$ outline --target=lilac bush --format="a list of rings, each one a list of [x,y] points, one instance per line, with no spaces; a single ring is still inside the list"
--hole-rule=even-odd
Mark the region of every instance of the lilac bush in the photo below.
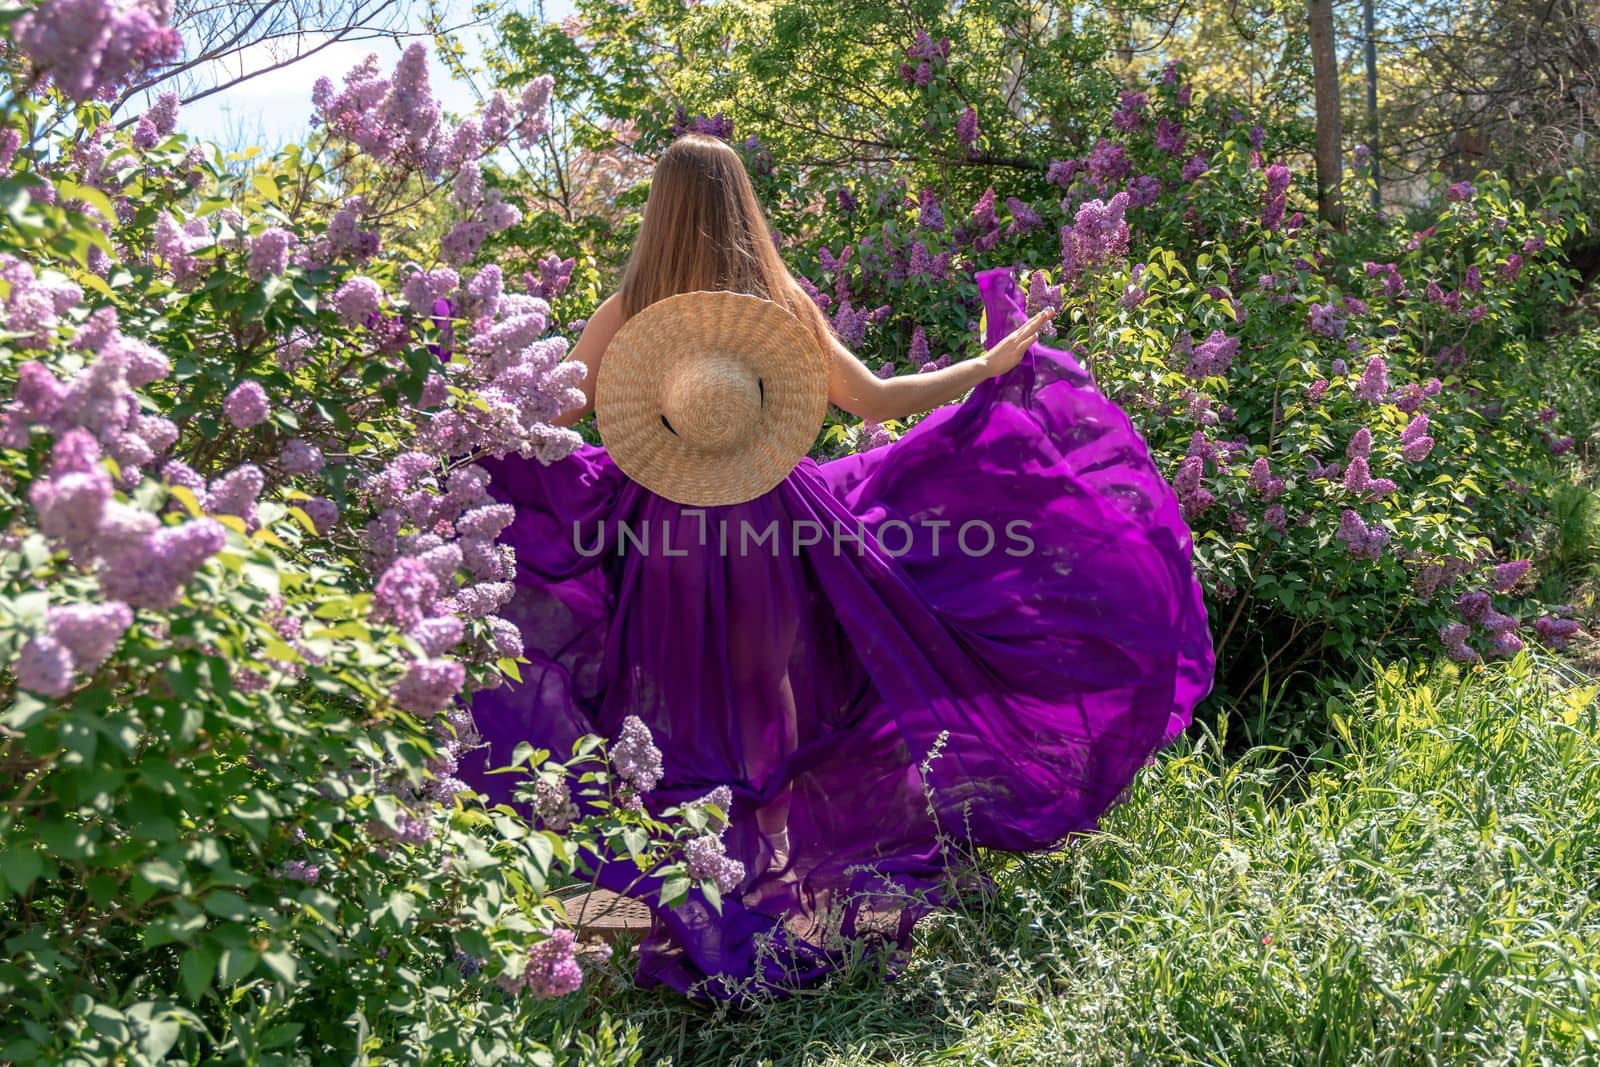
[[[44,0],[10,23],[0,193],[9,221],[0,239],[0,489],[0,645],[8,668],[0,682],[0,1000],[0,1060],[166,1061],[465,1059],[485,1039],[521,1062],[552,1056],[556,1037],[538,1003],[576,990],[585,976],[545,888],[585,876],[596,855],[629,855],[669,874],[670,903],[727,886],[732,868],[709,860],[713,806],[652,813],[640,801],[663,772],[642,722],[607,755],[605,745],[537,761],[539,782],[560,782],[556,810],[534,789],[522,807],[483,810],[455,771],[476,742],[465,698],[517,675],[522,633],[502,616],[515,556],[499,539],[511,510],[492,499],[480,457],[514,452],[552,462],[582,439],[549,423],[578,385],[549,309],[571,279],[572,259],[548,258],[536,279],[508,282],[484,244],[519,223],[522,211],[487,161],[506,144],[530,145],[548,126],[547,76],[455,123],[444,121],[417,45],[388,73],[372,58],[311,92],[317,134],[241,172],[182,134],[174,96],[118,131],[98,104],[145,67],[175,54],[163,7],[105,0]],[[388,248],[431,194],[455,193],[438,249]]]

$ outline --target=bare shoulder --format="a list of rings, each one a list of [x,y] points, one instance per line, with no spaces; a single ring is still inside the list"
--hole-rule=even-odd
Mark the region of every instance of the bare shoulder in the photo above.
[[[595,367],[622,323],[623,309],[619,293],[614,293],[602,301],[589,318],[580,334],[572,356]]]

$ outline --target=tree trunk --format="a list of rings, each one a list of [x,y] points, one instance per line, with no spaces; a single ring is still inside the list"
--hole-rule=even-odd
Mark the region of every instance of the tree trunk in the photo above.
[[[1307,13],[1313,71],[1316,120],[1316,173],[1318,188],[1319,213],[1324,220],[1337,229],[1344,228],[1344,212],[1339,193],[1341,165],[1341,127],[1337,59],[1335,44],[1332,0],[1308,0]]]

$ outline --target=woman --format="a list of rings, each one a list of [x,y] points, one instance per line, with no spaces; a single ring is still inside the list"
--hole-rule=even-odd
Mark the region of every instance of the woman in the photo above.
[[[781,303],[815,335],[827,362],[828,400],[872,422],[926,412],[972,391],[963,404],[937,409],[891,445],[823,463],[804,457],[775,489],[745,503],[688,509],[629,480],[603,448],[589,446],[549,467],[513,456],[488,464],[495,494],[518,511],[507,536],[519,555],[518,593],[506,612],[522,627],[530,665],[522,683],[477,694],[472,711],[488,746],[464,774],[493,800],[508,800],[509,776],[484,776],[523,739],[562,756],[583,732],[615,737],[625,716],[638,715],[663,753],[664,774],[645,799],[654,811],[728,785],[734,799],[725,844],[745,873],[717,913],[698,891],[679,909],[656,908],[635,975],[640,986],[669,985],[695,996],[783,994],[840,966],[850,940],[877,934],[897,969],[917,918],[951,899],[952,844],[1021,851],[1044,848],[1094,826],[1152,754],[1179,734],[1212,684],[1212,643],[1178,503],[1125,414],[1098,392],[1072,354],[1035,343],[1048,313],[1026,320],[1009,270],[979,275],[991,340],[985,354],[935,371],[880,380],[849,351],[782,263],[739,155],[721,139],[690,133],[673,142],[656,163],[643,220],[621,287],[598,307],[568,357],[586,365],[585,404],[557,420],[569,426],[591,410],[604,352],[624,322],[661,299],[696,290],[733,290]],[[809,521],[831,530],[897,521],[918,533],[896,551],[822,542],[785,552],[726,552],[696,535],[709,520],[760,527]],[[685,555],[587,553],[572,532],[622,523],[673,531]],[[658,882],[608,863],[599,883],[654,904]],[[967,527],[985,530],[982,553],[952,542]]]

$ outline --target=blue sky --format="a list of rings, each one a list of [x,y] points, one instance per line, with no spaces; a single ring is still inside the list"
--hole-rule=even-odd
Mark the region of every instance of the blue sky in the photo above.
[[[232,147],[258,143],[267,150],[301,138],[307,130],[311,107],[311,87],[319,77],[328,76],[336,82],[370,53],[376,53],[384,69],[391,69],[408,42],[376,39],[332,44],[313,56],[190,104],[183,109],[179,125],[188,135]],[[476,100],[468,86],[449,80],[441,66],[434,60],[431,71],[433,90],[447,111],[468,112]],[[249,50],[228,65],[231,73],[263,69],[274,61],[263,49]],[[572,13],[572,0],[545,0],[546,17],[558,21]],[[481,31],[467,31],[462,37],[470,61],[482,53]],[[447,10],[454,17],[470,10],[471,0],[449,0]],[[420,20],[413,30],[420,32]]]

